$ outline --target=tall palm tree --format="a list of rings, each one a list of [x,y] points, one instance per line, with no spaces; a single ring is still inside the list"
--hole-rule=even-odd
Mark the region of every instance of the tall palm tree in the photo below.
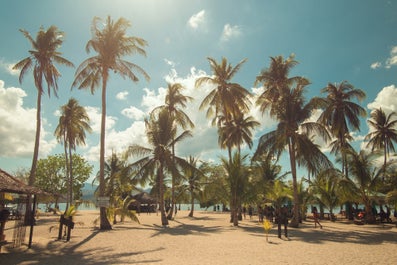
[[[306,122],[310,118],[312,111],[317,107],[312,100],[306,104],[303,95],[306,87],[309,83],[307,79],[301,77],[296,79],[293,88],[286,87],[282,88],[277,100],[270,94],[266,94],[266,90],[261,96],[261,100],[257,102],[264,104],[261,108],[265,111],[268,107],[272,109],[275,117],[279,123],[275,131],[270,132],[262,136],[259,141],[254,157],[259,157],[263,154],[271,154],[278,158],[287,146],[289,155],[293,184],[294,206],[294,213],[290,225],[294,227],[299,227],[299,203],[297,173],[297,166],[305,166],[310,165],[312,171],[318,172],[322,168],[327,168],[331,167],[331,163],[325,155],[321,152],[319,147],[313,143],[311,136],[316,133],[326,139],[328,136],[327,132],[323,126],[316,122]],[[266,95],[271,96],[266,101]]]
[[[333,84],[329,83],[326,87],[322,89],[322,93],[327,93],[326,98],[315,98],[319,105],[323,110],[319,118],[319,121],[328,127],[333,137],[337,138],[339,146],[333,150],[341,151],[342,155],[342,172],[347,176],[348,176],[346,160],[344,157],[344,150],[347,150],[350,130],[351,127],[354,130],[360,130],[360,117],[365,117],[366,113],[365,109],[350,100],[356,99],[362,101],[365,97],[365,92],[360,89],[358,89],[346,81],[344,81],[338,84]]]
[[[77,145],[85,145],[85,140],[86,136],[85,132],[91,132],[92,130],[89,124],[90,119],[89,118],[84,107],[80,106],[77,100],[72,97],[65,106],[64,104],[61,108],[61,114],[58,125],[55,130],[55,135],[58,141],[63,143],[64,147],[66,164],[66,172],[69,178],[68,185],[69,189],[68,198],[68,203],[71,205],[73,201],[73,189],[72,154],[72,150],[76,150]]]
[[[383,149],[384,158],[384,162],[383,169],[385,173],[386,171],[387,157],[390,152],[395,152],[394,146],[392,142],[397,143],[397,132],[396,128],[397,122],[397,113],[393,111],[386,116],[385,112],[380,108],[371,112],[371,117],[368,121],[369,126],[373,128],[373,131],[368,133],[364,139],[368,141],[367,146],[371,146],[371,151]]]
[[[190,131],[183,131],[180,135],[176,137],[177,130],[174,121],[166,111],[162,111],[158,113],[151,113],[149,120],[146,120],[146,132],[148,141],[152,148],[136,145],[129,146],[125,156],[144,156],[142,158],[132,164],[138,171],[137,176],[142,182],[142,184],[146,183],[149,176],[154,176],[156,180],[159,191],[159,205],[161,213],[161,221],[163,226],[168,225],[168,220],[165,213],[164,202],[164,179],[167,172],[177,172],[176,166],[187,167],[188,163],[183,159],[172,155],[171,147],[176,143],[192,135]]]
[[[349,177],[346,153],[351,150],[349,142],[352,138],[350,135],[350,128],[353,130],[360,130],[360,117],[366,117],[366,110],[356,103],[352,102],[353,98],[361,102],[365,97],[365,92],[360,89],[358,89],[346,81],[344,81],[338,84],[333,84],[329,83],[326,87],[322,89],[322,93],[327,93],[326,98],[316,98],[313,100],[318,100],[318,105],[324,109],[318,120],[320,122],[328,127],[332,136],[337,139],[332,143],[333,147],[331,152],[335,154],[341,155],[341,166],[343,175],[347,178]],[[346,210],[349,219],[353,219],[351,208],[351,203],[347,201]]]
[[[150,80],[148,74],[139,66],[123,59],[123,57],[129,55],[137,53],[142,55],[146,55],[144,48],[148,43],[142,38],[126,36],[126,30],[129,28],[130,24],[125,18],[120,18],[115,22],[108,16],[104,24],[100,18],[94,17],[92,24],[92,39],[87,42],[86,49],[87,52],[94,51],[97,55],[89,58],[82,62],[78,68],[75,75],[75,79],[72,86],[81,89],[89,88],[92,94],[102,84],[101,92],[102,103],[101,126],[100,153],[100,196],[104,195],[105,189],[102,184],[104,180],[105,144],[106,99],[107,84],[110,70],[124,78],[126,77],[135,82],[140,81],[134,71],[136,71],[144,76],[146,80]],[[106,230],[111,229],[111,225],[107,219],[105,207],[100,207],[100,213],[101,217],[100,222],[100,230]]]
[[[41,122],[41,106],[42,94],[45,94],[44,81],[47,85],[47,92],[49,97],[52,89],[55,96],[57,96],[58,84],[58,79],[61,75],[54,63],[67,66],[73,67],[73,64],[69,61],[61,56],[63,54],[58,51],[63,42],[63,32],[59,30],[56,26],[50,26],[46,31],[42,26],[37,34],[35,39],[31,36],[29,32],[25,30],[20,30],[28,40],[32,46],[32,48],[29,52],[29,56],[23,59],[13,66],[13,70],[20,70],[19,81],[22,84],[23,79],[28,72],[33,68],[33,75],[34,81],[37,91],[37,97],[36,128],[36,132],[32,164],[29,177],[28,185],[34,185],[35,181],[36,172],[39,149]],[[31,211],[31,204],[29,199],[26,209],[27,213]],[[25,214],[29,219],[30,214]]]
[[[182,127],[182,129],[194,128],[194,124],[189,117],[183,110],[177,107],[186,108],[186,103],[194,98],[181,94],[181,90],[185,88],[179,83],[175,83],[173,84],[168,84],[167,94],[165,100],[165,105],[160,106],[154,109],[153,112],[159,111],[166,110],[172,118],[176,124]],[[172,173],[172,182],[171,191],[172,195],[171,202],[171,209],[168,215],[168,219],[172,219],[172,216],[174,212],[175,202],[175,189],[176,173]],[[175,147],[173,144],[172,149],[172,154],[175,155]]]
[[[293,53],[288,58],[284,60],[283,56],[270,57],[271,61],[269,68],[262,70],[260,74],[256,78],[255,85],[262,84],[264,88],[263,92],[257,99],[256,103],[260,108],[262,112],[269,109],[272,116],[276,115],[277,107],[272,103],[278,101],[284,90],[288,89],[299,77],[295,76],[293,77],[289,77],[290,72],[294,66],[295,66],[299,63],[295,60]]]
[[[199,87],[206,83],[214,85],[215,87],[203,100],[200,106],[201,110],[207,107],[207,118],[213,118],[211,123],[219,128],[226,124],[230,124],[233,116],[242,113],[248,112],[250,103],[249,98],[250,92],[240,85],[241,84],[231,82],[232,79],[246,61],[246,59],[242,60],[234,67],[228,63],[226,58],[223,57],[220,63],[216,62],[214,58],[208,58],[213,75],[212,77],[207,76],[199,78],[195,81],[195,86]],[[231,161],[231,149],[228,147],[229,159]]]

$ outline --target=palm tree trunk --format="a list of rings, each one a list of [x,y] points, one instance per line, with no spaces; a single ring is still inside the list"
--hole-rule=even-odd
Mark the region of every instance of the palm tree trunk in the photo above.
[[[70,182],[69,177],[70,179],[69,168],[69,161],[67,149],[66,131],[62,134],[64,134],[64,145],[65,163],[66,176],[67,190],[69,191],[70,187]],[[66,211],[69,207],[70,195],[67,191],[66,205],[65,212],[66,214]]]
[[[173,169],[171,178],[172,176],[171,197],[171,207],[170,211],[167,216],[168,220],[172,220],[173,215],[174,211],[175,203],[175,173]],[[175,154],[175,147],[173,143],[172,146],[172,153],[174,165],[175,165],[175,158],[174,160]],[[174,142],[174,139],[173,140]]]
[[[72,154],[71,145],[69,142],[69,174],[70,176],[69,181],[70,185],[69,188],[69,195],[70,205],[74,204],[73,203],[73,177],[72,160]]]
[[[164,204],[164,183],[163,166],[161,162],[159,169],[158,170],[159,192],[160,202],[161,221],[163,226],[169,225],[168,224],[168,220],[166,216]]]
[[[293,183],[293,199],[294,201],[293,214],[290,225],[292,227],[299,227],[299,201],[298,192],[297,177],[296,166],[295,147],[295,143],[293,138],[290,138],[288,144],[290,159],[291,170]]]
[[[41,123],[41,105],[42,91],[41,89],[37,89],[37,101],[36,122],[36,132],[35,139],[34,150],[31,168],[28,183],[31,186],[35,185],[36,173],[38,156],[40,139]],[[32,218],[32,213],[31,215],[32,207],[32,199],[31,194],[27,194],[27,200],[25,216],[25,225],[30,225],[33,220],[31,220]]]
[[[382,181],[384,181],[384,178],[386,174],[386,170],[387,158],[387,147],[385,143],[384,144],[384,159],[383,172]]]
[[[191,209],[189,215],[187,216],[192,217],[193,217],[194,207],[194,194],[193,189],[190,190],[191,196]]]
[[[105,143],[106,109],[106,90],[107,80],[108,74],[105,68],[102,75],[103,79],[102,88],[102,105],[101,124],[101,128],[100,151],[100,177],[99,175],[100,183],[100,192],[99,196],[105,196],[105,181],[104,177],[105,155]],[[100,207],[100,230],[109,230],[112,228],[106,214],[106,207]]]

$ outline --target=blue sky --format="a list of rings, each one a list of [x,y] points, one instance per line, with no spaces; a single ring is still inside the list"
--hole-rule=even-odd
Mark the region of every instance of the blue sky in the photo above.
[[[174,0],[110,0],[58,1],[48,0],[24,1],[2,1],[0,12],[0,118],[0,168],[12,173],[21,168],[30,168],[34,141],[36,102],[36,90],[30,73],[20,85],[18,81],[18,73],[10,70],[13,64],[28,56],[30,45],[18,29],[25,29],[35,36],[40,27],[56,26],[65,33],[64,43],[59,51],[77,67],[84,59],[94,55],[85,53],[85,45],[90,38],[90,27],[94,15],[105,19],[109,14],[114,20],[123,17],[130,21],[132,26],[128,31],[129,35],[141,37],[148,41],[147,57],[135,56],[126,58],[142,67],[152,77],[149,83],[142,78],[137,84],[112,75],[108,85],[107,150],[107,156],[113,151],[122,152],[131,143],[145,144],[143,117],[154,107],[163,104],[167,82],[180,82],[186,87],[185,94],[195,98],[186,111],[195,123],[194,137],[178,147],[179,156],[195,155],[204,160],[217,158],[223,153],[218,149],[216,129],[210,127],[204,112],[198,111],[198,105],[211,87],[194,88],[194,80],[198,77],[211,74],[206,57],[211,57],[219,61],[225,56],[233,66],[244,58],[248,59],[234,80],[256,94],[262,88],[253,86],[257,74],[269,65],[269,57],[281,55],[288,57],[292,52],[299,63],[291,74],[305,76],[311,80],[306,97],[323,96],[319,91],[329,83],[337,83],[346,80],[356,87],[366,91],[367,97],[362,104],[368,111],[379,106],[386,110],[397,110],[397,1],[342,0],[326,1],[313,0],[257,1],[206,0],[196,1]],[[59,81],[59,98],[44,94],[42,108],[43,125],[40,149],[40,157],[62,152],[62,146],[56,142],[53,133],[58,123],[58,109],[74,96],[85,107],[90,116],[94,132],[87,137],[87,146],[78,148],[78,152],[97,167],[99,148],[100,92],[92,95],[87,91],[71,90],[75,70],[59,66],[62,76]],[[276,123],[253,108],[252,113],[262,125],[254,134],[256,139],[271,129]],[[356,145],[360,147],[362,138],[368,133],[367,123],[363,119],[360,132],[354,133]]]

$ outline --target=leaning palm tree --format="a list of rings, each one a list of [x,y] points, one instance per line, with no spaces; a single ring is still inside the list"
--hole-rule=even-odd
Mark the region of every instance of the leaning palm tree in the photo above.
[[[61,114],[58,125],[55,130],[55,135],[58,141],[63,143],[64,147],[65,154],[66,168],[67,177],[69,178],[68,183],[69,190],[68,197],[68,204],[72,205],[73,199],[73,189],[72,154],[72,150],[76,150],[77,145],[85,145],[85,140],[86,136],[85,132],[91,132],[92,130],[89,124],[90,119],[89,118],[84,107],[80,106],[77,100],[72,97],[65,106],[64,104],[61,108]]]
[[[194,128],[194,124],[186,113],[178,107],[186,108],[186,103],[194,98],[181,94],[181,90],[185,88],[179,83],[175,83],[173,84],[168,84],[167,93],[165,99],[165,105],[160,106],[154,109],[153,112],[163,111],[163,110],[167,111],[174,121],[176,125],[181,126],[182,129]],[[168,219],[172,219],[172,216],[174,212],[175,202],[175,190],[176,172],[172,173],[171,196],[172,196],[171,201],[171,209],[167,217]],[[172,154],[175,155],[175,147],[173,144],[172,149]]]
[[[299,204],[297,174],[297,166],[305,166],[310,165],[312,171],[317,172],[322,168],[328,168],[332,166],[331,162],[328,159],[320,150],[319,146],[314,144],[311,136],[315,133],[328,140],[328,134],[324,127],[320,123],[307,121],[310,117],[312,112],[317,107],[312,100],[306,104],[303,95],[305,88],[309,83],[307,79],[301,77],[296,79],[296,85],[292,88],[284,88],[279,92],[280,94],[277,101],[269,102],[274,100],[273,95],[266,100],[266,94],[262,94],[260,103],[264,104],[268,107],[260,106],[264,111],[269,107],[274,110],[275,117],[279,123],[275,131],[270,132],[262,136],[259,140],[258,146],[253,158],[257,158],[264,154],[271,154],[278,158],[287,146],[288,148],[293,184],[294,206],[294,213],[290,225],[294,227],[299,227]]]
[[[123,57],[129,55],[137,53],[142,55],[146,55],[144,48],[148,43],[142,38],[126,36],[126,31],[130,24],[126,19],[120,18],[115,22],[108,16],[104,24],[101,19],[94,17],[92,24],[92,39],[87,42],[86,49],[87,53],[92,50],[98,54],[89,58],[82,62],[78,68],[75,75],[75,79],[72,86],[81,89],[89,88],[92,94],[102,84],[101,92],[102,103],[101,126],[100,153],[99,165],[100,163],[100,196],[104,195],[105,189],[102,184],[104,180],[105,144],[106,98],[109,75],[110,70],[124,78],[126,77],[135,82],[140,81],[134,71],[136,71],[144,76],[146,80],[150,80],[148,74],[139,66],[123,59]],[[101,217],[100,222],[100,230],[106,230],[111,229],[111,225],[107,219],[105,207],[100,207],[100,213]]]
[[[230,123],[234,114],[241,113],[248,113],[250,102],[249,100],[250,92],[240,85],[241,84],[231,82],[232,79],[246,61],[246,59],[242,60],[234,67],[228,63],[226,58],[223,57],[221,63],[218,64],[213,58],[208,58],[213,75],[212,77],[207,76],[198,78],[195,83],[196,88],[208,83],[215,86],[215,87],[203,100],[200,106],[201,110],[207,107],[207,118],[212,118],[212,125],[217,125],[219,128],[226,124]],[[231,149],[228,147],[229,159],[231,161]]]
[[[180,135],[176,137],[177,130],[174,121],[166,111],[162,111],[158,113],[151,113],[149,120],[146,120],[146,132],[148,141],[152,148],[148,148],[140,145],[131,145],[126,152],[126,156],[129,157],[144,156],[142,158],[132,164],[133,167],[137,169],[137,174],[136,179],[139,179],[142,185],[146,184],[149,177],[154,177],[159,191],[159,206],[161,214],[161,221],[163,226],[168,225],[168,220],[166,216],[164,204],[164,181],[166,173],[177,172],[176,166],[187,167],[188,163],[183,159],[176,156],[172,155],[171,147],[184,139],[191,136],[191,131],[183,131]]]
[[[58,84],[57,85],[58,79],[61,75],[53,63],[73,67],[73,64],[69,61],[61,56],[63,54],[58,51],[63,42],[63,32],[59,30],[56,26],[52,26],[45,30],[41,27],[37,34],[35,39],[31,36],[29,32],[25,30],[20,30],[28,40],[32,46],[32,50],[29,50],[30,56],[23,59],[12,67],[15,70],[20,70],[19,81],[21,84],[26,74],[33,68],[33,73],[34,81],[37,91],[36,133],[32,163],[28,185],[34,185],[35,181],[36,171],[39,149],[41,122],[41,106],[42,94],[45,92],[44,81],[47,85],[47,90],[49,97],[52,89],[55,96],[57,96]],[[26,211],[27,213],[31,211],[31,204],[29,200]],[[24,215],[29,218],[30,214]]]
[[[371,112],[371,117],[368,121],[369,126],[373,128],[373,131],[367,134],[365,138],[368,142],[366,147],[371,146],[371,151],[383,149],[384,159],[383,169],[385,173],[386,171],[387,157],[390,152],[395,152],[394,146],[392,142],[397,143],[397,132],[396,128],[397,122],[397,113],[393,111],[386,116],[385,112],[380,108]]]

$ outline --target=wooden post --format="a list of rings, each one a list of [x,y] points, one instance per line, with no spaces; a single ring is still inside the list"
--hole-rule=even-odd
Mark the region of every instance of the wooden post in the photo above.
[[[33,198],[33,208],[31,213],[30,226],[30,232],[29,239],[28,248],[31,248],[32,241],[33,235],[33,230],[35,223],[35,216],[37,195],[34,195]]]
[[[59,240],[62,238],[63,226],[64,221],[63,223],[64,216],[62,215],[61,214],[59,227],[58,240]]]

